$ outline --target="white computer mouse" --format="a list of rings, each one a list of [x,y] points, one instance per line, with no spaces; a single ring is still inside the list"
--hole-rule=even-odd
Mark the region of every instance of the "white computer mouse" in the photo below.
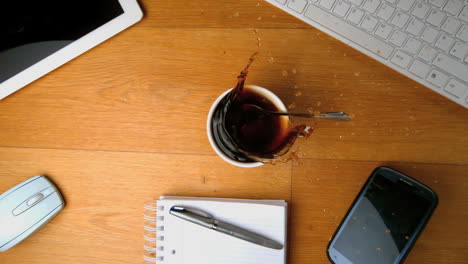
[[[64,203],[62,196],[53,183],[48,180],[45,176],[40,175],[32,178],[12,188],[0,196],[0,252],[7,250],[20,242],[42,227],[62,210]]]

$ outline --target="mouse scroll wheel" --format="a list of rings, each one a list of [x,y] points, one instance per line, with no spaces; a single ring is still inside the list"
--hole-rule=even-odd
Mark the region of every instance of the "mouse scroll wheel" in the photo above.
[[[50,195],[55,192],[56,189],[52,186],[49,187],[35,194],[23,202],[15,208],[12,212],[13,216],[17,216],[32,208],[37,204],[48,197]]]
[[[39,193],[37,194],[28,200],[26,204],[29,206],[32,206],[33,205],[44,198],[44,194],[43,193]]]

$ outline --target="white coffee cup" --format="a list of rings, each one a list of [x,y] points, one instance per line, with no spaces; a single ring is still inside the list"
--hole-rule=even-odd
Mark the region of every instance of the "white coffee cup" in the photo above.
[[[209,141],[212,147],[217,154],[219,156],[225,161],[235,166],[247,168],[259,167],[265,164],[257,161],[247,162],[241,162],[233,159],[227,156],[218,146],[214,140],[212,135],[211,124],[214,112],[220,102],[232,89],[232,88],[226,91],[219,96],[214,102],[211,107],[208,114],[207,121],[207,133]],[[279,97],[278,97],[272,92],[265,88],[259,86],[253,85],[245,85],[250,89],[261,95],[266,98],[276,106],[280,111],[287,112],[287,108],[286,107]]]

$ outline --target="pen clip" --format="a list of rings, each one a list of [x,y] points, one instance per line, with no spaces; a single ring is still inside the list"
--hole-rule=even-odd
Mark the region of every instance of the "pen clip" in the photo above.
[[[174,206],[169,210],[172,212],[178,212],[182,213],[186,212],[201,216],[203,217],[212,219],[213,217],[209,214],[203,211],[197,209],[184,207],[182,206]]]
[[[197,209],[189,208],[181,206],[174,206],[170,209],[169,213],[180,218],[199,225],[212,229],[213,228],[214,220],[211,215],[210,215],[203,211]]]

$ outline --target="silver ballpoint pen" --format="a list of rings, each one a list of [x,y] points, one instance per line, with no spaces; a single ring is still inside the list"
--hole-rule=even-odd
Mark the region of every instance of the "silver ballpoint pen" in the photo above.
[[[281,244],[263,236],[233,225],[223,222],[216,220],[210,215],[200,210],[185,207],[181,206],[173,206],[170,210],[170,214],[171,214],[185,220],[199,225],[234,237],[256,244],[266,247],[279,250],[283,248]]]

